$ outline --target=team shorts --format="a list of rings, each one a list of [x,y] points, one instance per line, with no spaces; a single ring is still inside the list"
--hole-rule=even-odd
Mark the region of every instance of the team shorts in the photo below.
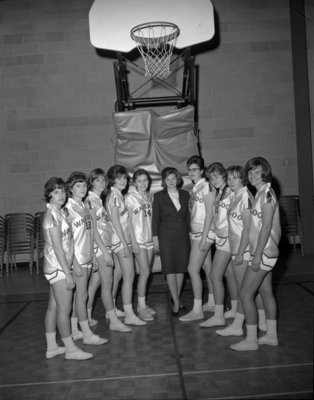
[[[48,281],[50,285],[51,285],[61,280],[66,279],[66,277],[65,273],[61,270],[58,269],[53,272],[49,274],[45,273],[44,272],[45,277]]]
[[[273,258],[267,257],[264,253],[262,256],[262,261],[260,265],[260,269],[261,269],[268,272],[272,270],[276,263],[278,259],[278,256],[277,258]],[[249,265],[251,265],[251,262],[254,256],[251,253],[250,257],[248,266]]]
[[[149,243],[139,244],[139,246],[140,248],[146,250],[152,250],[153,248],[153,242],[147,242]]]
[[[91,262],[84,264],[80,265],[81,268],[91,269],[93,264],[91,263],[93,262]]]
[[[226,251],[224,252],[230,253],[230,247],[228,238],[223,238],[216,236],[216,242],[215,240],[216,250],[217,250]]]
[[[246,261],[250,260],[251,256],[249,251],[245,251],[243,254],[243,260]],[[237,255],[232,255],[232,260],[234,260],[236,256]]]
[[[95,246],[94,249],[94,254],[96,258],[98,258],[103,255],[103,254],[101,250],[98,246]],[[112,253],[112,251],[111,246],[107,245],[105,246],[108,252],[111,253]]]
[[[216,236],[214,232],[210,230],[207,236],[206,237],[206,242],[212,244],[215,240]],[[193,240],[200,241],[202,237],[202,233],[191,233],[190,231],[189,235],[191,240]]]
[[[112,252],[116,254],[120,251],[123,250],[123,246],[122,242],[119,242],[115,244],[112,244],[111,248]],[[131,243],[128,243],[128,246],[131,247]]]

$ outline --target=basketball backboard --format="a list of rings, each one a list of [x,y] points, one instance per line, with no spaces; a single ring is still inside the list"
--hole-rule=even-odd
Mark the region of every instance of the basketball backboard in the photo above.
[[[176,48],[181,49],[210,40],[214,35],[215,31],[214,26],[214,14],[212,4],[210,0],[102,0],[95,0],[91,8],[89,15],[90,40],[93,46],[97,48],[121,52],[129,52],[136,48],[136,44],[132,39],[130,35],[131,29],[137,25],[148,22],[161,21],[174,23],[179,27],[180,32],[175,45]]]

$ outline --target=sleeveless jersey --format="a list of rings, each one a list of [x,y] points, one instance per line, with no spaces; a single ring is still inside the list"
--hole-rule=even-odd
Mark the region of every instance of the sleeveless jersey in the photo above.
[[[88,196],[85,201],[85,203],[90,211],[95,210],[96,215],[97,229],[103,242],[107,248],[111,248],[112,234],[112,225],[109,216],[107,212],[103,206],[101,198],[93,191],[89,191]],[[98,255],[102,254],[98,247],[96,243],[94,243],[94,253]]]
[[[51,204],[47,204],[47,209],[44,216],[42,226],[43,230],[44,242],[44,274],[51,274],[57,270],[64,271],[58,260],[55,253],[52,242],[49,232],[50,228],[59,227],[61,231],[62,241],[62,246],[67,260],[70,268],[72,266],[73,256],[73,237],[72,233],[71,226],[66,217],[66,210],[59,210],[55,209]]]
[[[206,180],[205,178],[201,178],[193,187],[190,193],[189,205],[190,213],[190,219],[191,233],[196,237],[201,238],[203,231],[206,214],[206,210],[204,202],[204,196],[208,195],[211,192],[215,190]]]
[[[279,212],[279,208],[278,201],[274,192],[271,187],[270,183],[265,183],[258,191],[255,196],[255,197],[251,212],[249,242],[251,255],[255,254],[256,249],[260,232],[262,227],[262,207],[266,204],[270,203],[274,210],[274,214],[272,224],[271,232],[268,240],[263,252],[266,256],[270,258],[274,258],[279,256],[279,251],[278,246],[281,234],[281,230]]]
[[[245,186],[236,193],[232,193],[231,200],[228,212],[229,233],[228,234],[230,249],[232,255],[236,255],[239,249],[243,228],[242,212],[247,209],[251,210],[254,199],[252,195],[249,191],[246,186]]]
[[[125,205],[124,198],[122,194],[119,190],[114,187],[111,187],[111,192],[107,199],[106,203],[106,207],[111,221],[112,221],[112,210],[115,206],[119,208],[119,216],[120,224],[124,234],[127,243],[130,243],[130,240],[128,228],[128,210]],[[115,247],[121,242],[119,237],[115,230],[112,224],[112,247]]]
[[[227,215],[230,204],[232,193],[231,189],[229,187],[225,187],[222,191],[220,191],[216,198],[214,205],[213,229],[216,235],[220,238],[228,238],[228,219]]]
[[[74,240],[74,254],[79,264],[83,265],[91,263],[93,258],[93,247],[94,243],[93,230],[93,222],[92,217],[89,211],[86,206],[82,202],[78,203],[71,198],[69,198],[65,208],[68,210],[72,228]]]
[[[152,239],[152,202],[150,196],[147,194],[146,198],[142,197],[135,187],[131,186],[128,193],[125,197],[125,204],[128,209],[132,211],[130,216],[137,243],[144,248],[151,247],[153,242]]]

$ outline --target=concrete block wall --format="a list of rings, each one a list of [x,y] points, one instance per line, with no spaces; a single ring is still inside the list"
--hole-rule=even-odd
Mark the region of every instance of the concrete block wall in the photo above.
[[[74,170],[81,170],[87,173],[96,166],[106,169],[114,163],[114,148],[112,142],[114,131],[112,119],[116,97],[113,68],[114,58],[101,56],[91,45],[89,39],[88,13],[93,0],[9,0],[0,3],[0,215],[10,212],[34,212],[45,209],[42,196],[44,182],[51,176],[60,176],[65,179]],[[199,93],[199,124],[202,153],[207,163],[219,160],[227,166],[236,163],[243,163],[252,156],[262,155],[270,161],[283,193],[290,194],[298,191],[293,98],[293,90],[288,1],[282,0],[214,0],[219,39],[218,45],[210,50],[196,55],[196,63],[200,70]],[[313,55],[313,41],[310,48]]]

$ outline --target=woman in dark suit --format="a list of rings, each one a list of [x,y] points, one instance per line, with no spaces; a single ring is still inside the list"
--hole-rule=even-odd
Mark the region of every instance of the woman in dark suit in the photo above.
[[[189,259],[190,249],[189,226],[189,210],[188,206],[189,200],[189,193],[181,188],[183,181],[177,169],[172,167],[168,167],[162,170],[161,174],[163,190],[158,192],[154,195],[153,208],[152,228],[154,247],[155,251],[160,253],[162,269],[166,276],[169,289],[173,302],[173,316],[179,315],[180,301],[180,294],[184,278],[184,274],[187,270]]]

